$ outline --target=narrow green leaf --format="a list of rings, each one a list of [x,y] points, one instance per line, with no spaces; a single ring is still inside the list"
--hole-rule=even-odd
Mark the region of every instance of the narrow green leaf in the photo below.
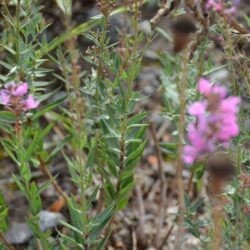
[[[6,203],[3,195],[1,191],[0,192],[0,231],[1,233],[7,230],[8,224],[8,208],[7,203]]]
[[[8,141],[4,139],[4,140],[1,141],[1,143],[7,153],[12,160],[18,165],[19,165],[19,162],[13,152],[13,150]]]
[[[91,229],[90,230],[89,236],[91,240],[93,240],[100,234],[102,230],[107,224],[111,218],[114,211],[115,204],[114,202],[108,206],[102,213],[98,215],[91,221],[90,226]]]
[[[48,105],[43,107],[36,112],[32,117],[32,118],[34,121],[43,115],[47,112],[48,112],[52,110],[61,104],[66,98],[66,96],[65,96],[61,98],[60,98],[57,100],[49,104]]]
[[[30,159],[32,155],[39,146],[41,146],[41,142],[42,143],[44,138],[50,131],[53,128],[54,124],[52,123],[50,123],[46,128],[41,131],[36,131],[36,133],[33,139],[33,140],[29,146],[25,154],[25,158],[27,161],[30,160]]]

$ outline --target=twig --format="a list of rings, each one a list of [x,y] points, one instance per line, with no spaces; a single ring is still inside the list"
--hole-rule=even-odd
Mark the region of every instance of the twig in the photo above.
[[[165,133],[166,129],[170,126],[170,122],[168,120],[164,122],[158,130],[157,133],[157,138],[162,138],[162,137]]]
[[[133,250],[137,250],[137,240],[135,231],[132,231],[132,238]]]
[[[157,179],[150,187],[150,189],[148,193],[146,194],[147,198],[146,197],[147,202],[152,202],[158,189],[159,189],[160,182],[161,181]]]
[[[190,8],[193,11],[195,19],[199,22],[204,26],[207,26],[207,18],[205,18],[202,12],[201,7],[199,1],[189,0],[187,1],[186,2],[186,6]]]
[[[39,156],[38,159],[40,163],[40,168],[43,173],[48,177],[56,191],[65,199],[66,202],[68,200],[68,196],[67,195],[61,188],[58,184],[57,182],[52,175],[43,161]]]
[[[192,188],[193,179],[194,175],[194,170],[192,170],[191,173],[188,183],[187,194],[189,194]]]
[[[189,56],[189,60],[191,60],[192,59],[195,52],[204,39],[206,33],[203,30],[201,31],[196,32],[196,34],[190,47],[191,47]]]
[[[159,250],[162,250],[164,246],[172,232],[174,227],[174,224],[172,224],[170,228],[168,230],[159,248]]]
[[[243,34],[250,34],[250,31],[244,27],[244,26],[239,23],[238,23],[236,19],[230,17],[230,20],[229,17],[225,14],[221,13],[222,18],[224,19],[225,23],[227,23],[236,30],[240,33]]]
[[[8,250],[15,250],[15,248],[8,242],[7,241],[3,235],[4,234],[0,233],[0,241],[2,241],[2,242]]]
[[[167,2],[166,2],[162,8],[160,8],[156,14],[150,21],[152,28],[155,28],[159,23],[163,16],[167,16],[170,12],[178,6],[180,1],[178,0],[174,0],[176,1],[172,1],[169,5],[167,0]]]
[[[159,211],[158,218],[156,221],[157,225],[156,226],[156,230],[155,245],[158,246],[159,246],[160,241],[161,231],[163,223],[165,211],[166,203],[166,189],[167,191],[166,179],[163,168],[163,163],[162,154],[160,149],[159,142],[156,135],[156,131],[155,124],[153,123],[150,124],[150,129],[155,146],[156,154],[158,165],[159,176],[160,180],[161,198],[159,206]]]
[[[145,215],[145,209],[142,196],[141,188],[138,183],[135,187],[136,194],[136,198],[138,206],[139,214],[139,220],[138,233],[138,237],[140,240],[141,242],[144,238],[144,227],[143,227],[145,220],[144,221]]]
[[[189,60],[193,57],[194,53],[199,46],[203,41],[206,36],[207,36],[209,27],[209,19],[206,17],[204,17],[199,8],[198,8],[193,0],[190,0],[190,3],[188,0],[187,5],[194,11],[194,15],[196,19],[196,20],[202,24],[202,28],[200,31],[196,32],[195,37],[191,45],[191,49],[189,55]]]
[[[178,149],[177,170],[177,174],[176,178],[178,189],[178,198],[179,208],[178,229],[176,241],[175,248],[177,250],[181,249],[180,248],[180,239],[182,236],[184,230],[183,226],[185,210],[184,199],[184,186],[182,172],[183,174],[183,163],[182,156],[183,146],[185,127],[185,122],[186,100],[186,93],[188,73],[188,65],[190,54],[190,48],[188,48],[184,51],[184,55],[182,69],[182,77],[180,81],[178,81],[178,87],[180,102],[180,112],[178,128]]]

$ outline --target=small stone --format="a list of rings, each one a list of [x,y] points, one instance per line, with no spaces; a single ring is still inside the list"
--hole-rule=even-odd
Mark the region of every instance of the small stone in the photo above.
[[[9,229],[5,235],[4,236],[7,242],[8,242],[11,244],[23,244],[27,242],[32,236],[32,232],[31,231],[27,225],[26,223],[19,223],[13,222],[15,223],[12,223]]]

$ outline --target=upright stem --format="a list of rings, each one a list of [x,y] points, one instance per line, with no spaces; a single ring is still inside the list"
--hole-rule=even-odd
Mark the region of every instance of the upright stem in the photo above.
[[[72,120],[72,128],[75,145],[74,152],[75,163],[79,170],[79,174],[78,181],[80,192],[80,206],[82,211],[83,225],[84,223],[83,234],[83,238],[87,233],[86,229],[86,225],[88,222],[87,212],[86,197],[85,198],[86,185],[85,181],[87,176],[85,165],[85,154],[82,148],[82,142],[83,136],[86,135],[84,128],[85,101],[80,92],[81,83],[79,75],[80,73],[81,67],[79,64],[79,52],[76,45],[76,39],[72,37],[66,44],[67,50],[70,56],[70,61],[71,67],[70,71],[65,69],[64,73],[68,83],[67,90],[69,94],[74,94],[70,96],[70,105],[71,113],[75,115]],[[71,15],[65,13],[64,17],[66,32],[70,32],[71,28]]]
[[[223,29],[223,33],[225,34],[226,42],[226,50],[225,50],[228,61],[228,63],[230,70],[230,76],[232,83],[233,94],[238,96],[239,90],[237,83],[237,78],[236,80],[237,73],[235,72],[234,61],[234,51],[232,38],[231,36],[229,27],[230,27],[227,22],[227,19],[223,18],[222,21],[224,21],[224,22],[221,28]]]
[[[152,136],[155,146],[159,174],[160,182],[161,196],[161,200],[159,206],[159,212],[157,220],[156,229],[155,245],[158,247],[161,245],[161,231],[164,219],[165,212],[166,206],[166,202],[167,184],[166,179],[163,167],[163,163],[162,154],[160,148],[159,142],[157,137],[156,132],[155,124],[152,123],[150,127]]]
[[[184,186],[182,174],[183,172],[183,162],[182,157],[183,147],[185,128],[185,122],[186,100],[186,95],[185,97],[187,87],[188,75],[188,61],[189,55],[188,50],[184,50],[184,56],[182,66],[182,77],[180,81],[178,81],[178,87],[180,103],[180,112],[178,128],[178,148],[177,171],[177,175],[178,197],[179,208],[178,229],[175,248],[177,250],[181,249],[180,248],[180,240],[183,234],[184,229],[183,227],[185,210],[184,197]]]
[[[16,28],[15,26],[16,30],[15,29],[16,33],[16,37],[15,39],[16,47],[16,61],[18,65],[19,69],[18,68],[19,75],[18,75],[20,79],[18,80],[23,80],[21,79],[22,77],[22,71],[20,67],[21,67],[20,52],[20,15],[21,5],[20,0],[17,1],[16,14]]]

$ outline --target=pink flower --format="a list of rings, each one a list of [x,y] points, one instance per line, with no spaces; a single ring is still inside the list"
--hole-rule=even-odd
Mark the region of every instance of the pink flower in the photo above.
[[[223,8],[223,3],[219,3],[215,0],[208,0],[206,6],[206,8],[211,9],[213,9],[215,11],[221,11]]]
[[[197,158],[197,151],[195,147],[189,145],[185,145],[183,151],[184,151],[183,154],[183,159],[186,164],[193,164],[195,159]]]
[[[211,87],[212,87],[210,82],[206,79],[204,78],[200,78],[199,82],[198,83],[198,90],[200,93],[206,95],[204,96],[209,96],[209,95],[211,91]]]
[[[31,95],[30,94],[26,100],[25,99],[23,103],[24,105],[24,110],[26,111],[37,108],[39,105],[39,101],[35,100],[33,96]]]
[[[217,85],[214,85],[211,89],[211,93],[215,95],[217,95],[221,98],[222,98],[226,97],[227,93],[227,91],[225,87]]]
[[[212,94],[216,94],[223,98],[224,97],[225,97],[227,93],[226,88],[222,86],[216,85],[213,86],[210,81],[204,78],[201,78],[198,83],[198,90],[199,92],[207,97],[211,95]]]
[[[200,102],[196,102],[194,103],[190,106],[188,110],[189,114],[196,116],[203,115],[205,113],[206,105],[205,103]]]
[[[21,112],[30,110],[38,107],[39,103],[39,101],[35,100],[33,96],[34,95],[29,94],[27,97],[28,91],[28,84],[25,82],[18,84],[12,82],[7,84],[4,87],[4,89],[0,90],[0,104],[7,106],[17,113],[18,114]]]
[[[235,0],[231,3],[230,4],[226,3],[225,4],[225,0],[207,0],[206,7],[208,10],[210,9],[217,12],[222,12],[224,14],[229,16],[232,15],[236,14],[237,10],[236,7],[240,2],[239,0]]]
[[[194,124],[190,124],[188,128],[188,138],[192,145],[201,149],[204,148],[206,142],[204,136],[203,137],[204,131],[198,129]]]
[[[8,105],[10,100],[10,95],[8,91],[4,89],[2,90],[0,90],[0,104],[4,105]]]
[[[218,85],[212,85],[206,78],[201,78],[198,83],[198,90],[203,96],[203,100],[191,104],[188,110],[190,115],[196,116],[196,122],[188,125],[187,134],[189,145],[186,145],[183,150],[183,159],[186,164],[192,164],[201,157],[214,151],[219,144],[227,148],[231,139],[239,134],[239,127],[237,121],[237,115],[239,108],[240,98],[233,96],[227,97],[227,92],[225,87]]]
[[[234,113],[238,112],[238,105],[239,105],[241,100],[239,99],[241,98],[237,97],[231,96],[232,97],[228,97],[228,98],[223,100],[220,105],[220,109],[221,111],[226,113],[230,113],[234,114]]]
[[[18,85],[15,85],[15,86],[12,91],[11,90],[13,96],[23,96],[27,94],[28,90],[28,84],[25,82]]]
[[[234,6],[232,6],[232,7],[225,10],[224,13],[227,15],[235,15],[237,11],[236,7]]]

